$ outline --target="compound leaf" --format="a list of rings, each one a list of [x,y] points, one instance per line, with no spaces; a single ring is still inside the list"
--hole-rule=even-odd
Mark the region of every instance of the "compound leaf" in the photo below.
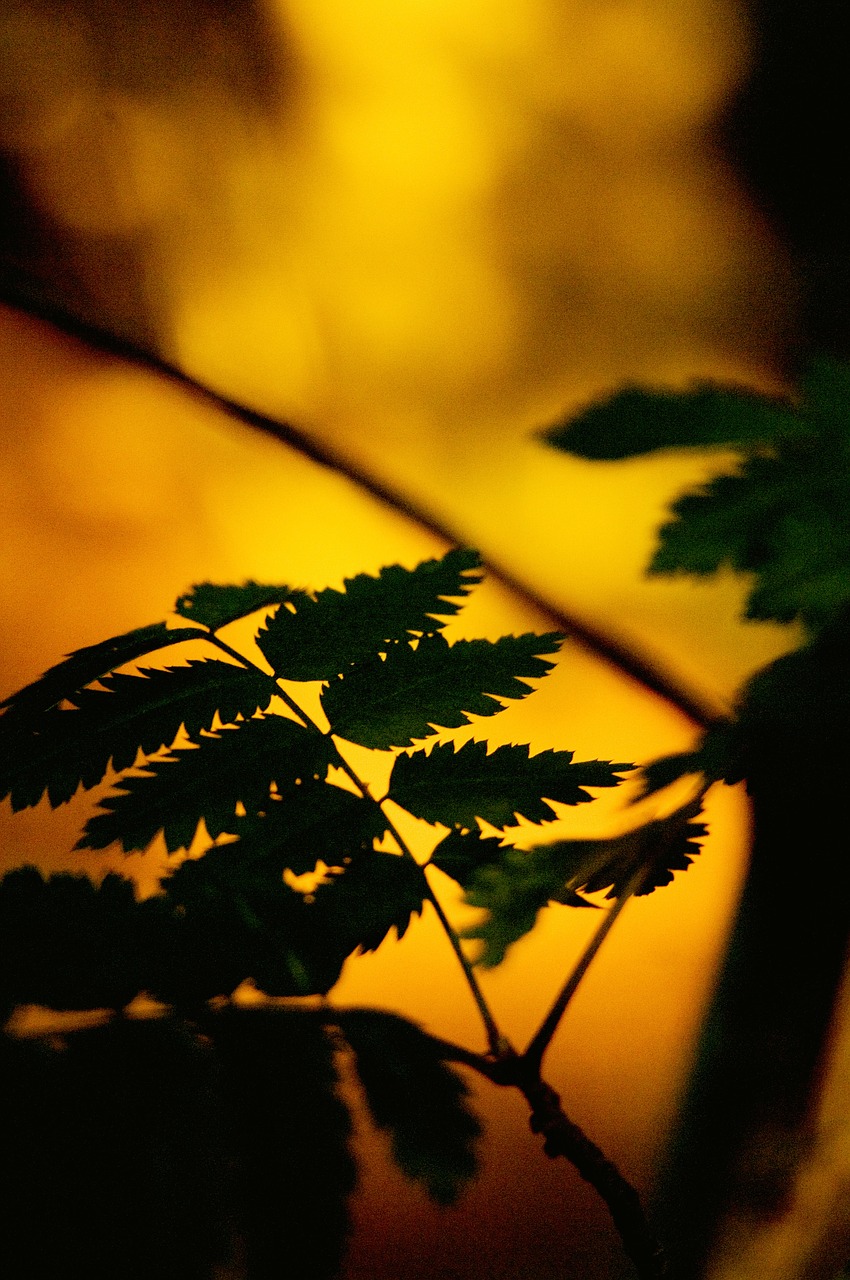
[[[392,644],[408,640],[412,634],[430,634],[444,627],[445,621],[458,613],[464,598],[480,580],[480,559],[472,550],[454,549],[441,558],[425,561],[410,571],[398,565],[384,567],[376,577],[362,573],[345,581],[343,592],[328,588],[312,596],[304,592],[295,594],[268,619],[256,642],[279,677],[299,681],[328,680],[345,670],[350,664],[372,655]]]
[[[356,1067],[374,1123],[391,1136],[392,1152],[401,1170],[411,1179],[422,1184],[435,1202],[450,1205],[477,1170],[475,1145],[482,1128],[467,1104],[468,1089],[456,1070],[447,1064],[437,1043],[414,1024],[396,1015],[368,1010],[351,1010],[340,1015],[339,1024],[355,1055]]]
[[[414,739],[430,735],[439,727],[455,728],[470,722],[470,713],[488,717],[504,709],[499,699],[522,699],[533,691],[525,680],[545,676],[553,664],[540,655],[556,653],[563,638],[558,632],[541,635],[505,636],[495,642],[483,640],[461,640],[450,646],[441,635],[422,637],[415,649],[406,643],[391,646],[383,659],[376,655],[357,664],[327,687],[322,703],[334,734],[377,750],[410,745]]]
[[[38,803],[46,791],[54,808],[70,799],[80,784],[87,789],[99,784],[111,763],[116,772],[132,767],[139,752],[150,754],[171,745],[182,728],[192,737],[211,727],[216,713],[224,724],[242,716],[248,718],[268,704],[272,691],[267,677],[253,668],[247,669],[223,662],[199,660],[176,668],[142,669],[136,674],[115,673],[99,677],[103,689],[87,688],[73,694],[74,707],[52,707],[13,735],[12,749],[4,753],[0,767],[0,799],[9,793],[15,811]]]
[[[267,585],[247,581],[240,585],[221,585],[205,582],[193,586],[190,590],[179,597],[175,604],[175,613],[215,631],[238,619],[265,607],[284,604],[288,601],[302,598],[306,593],[281,585]]]
[[[269,801],[273,784],[282,792],[296,784],[296,780],[325,776],[333,751],[326,736],[311,733],[288,718],[273,715],[247,721],[200,739],[196,747],[175,750],[170,758],[148,763],[143,774],[121,778],[120,788],[101,802],[102,812],[89,819],[77,847],[101,849],[118,840],[126,852],[145,849],[161,830],[170,852],[189,847],[202,818],[213,840],[223,832],[235,832],[240,804],[248,814],[263,811]]]
[[[430,862],[457,882],[461,887],[466,888],[480,867],[499,862],[503,854],[504,844],[499,837],[484,837],[478,829],[468,829],[455,827],[440,842],[433,851]]]
[[[597,460],[616,460],[664,449],[724,445],[767,444],[806,431],[806,424],[789,404],[742,389],[703,384],[685,392],[656,392],[630,387],[600,402],[591,405],[576,416],[543,432],[543,438],[556,448],[579,457]]]
[[[531,757],[527,746],[501,746],[488,755],[486,742],[469,742],[456,751],[451,744],[436,745],[427,755],[424,751],[399,756],[394,764],[388,796],[415,815],[433,823],[472,828],[479,817],[499,828],[513,824],[519,815],[535,822],[552,820],[555,802],[573,805],[591,801],[587,787],[610,787],[619,784],[618,772],[632,769],[632,765],[595,761],[573,762],[573,752],[548,750]]]

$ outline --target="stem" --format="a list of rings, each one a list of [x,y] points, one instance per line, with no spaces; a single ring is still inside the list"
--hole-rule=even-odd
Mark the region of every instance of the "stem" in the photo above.
[[[568,977],[546,1016],[530,1042],[523,1056],[528,1062],[539,1067],[546,1051],[568,1006],[592,962],[627,903],[640,886],[648,872],[646,866],[642,865],[637,868],[623,892],[606,914],[580,958]]]
[[[383,807],[383,803],[372,796],[367,783],[362,780],[340,751],[331,732],[325,733],[286,691],[281,688],[276,677],[265,672],[248,658],[230,646],[215,633],[210,631],[208,637],[212,643],[243,664],[249,664],[266,676],[276,693],[297,716],[306,729],[329,739],[342,769],[357,788],[363,798],[379,809],[388,830],[397,844],[400,854],[419,868],[425,887],[425,898],[431,903],[459,963],[468,987],[482,1020],[490,1052],[495,1055],[501,1051],[505,1041],[482,992],[473,969],[462,949],[458,935],[451,925],[427,878],[425,868],[419,865],[408,845]]]
[[[466,545],[466,537],[423,503],[392,488],[354,460],[325,443],[319,442],[301,429],[254,410],[222,394],[158,355],[101,327],[85,321],[57,305],[28,297],[24,288],[4,280],[0,284],[0,297],[8,306],[48,322],[101,351],[135,363],[192,392],[233,419],[285,443],[306,458],[346,478],[386,506],[402,514],[442,540],[455,545]],[[489,574],[546,617],[554,629],[563,631],[588,651],[669,703],[697,727],[706,728],[724,717],[715,703],[690,686],[632,640],[624,641],[551,602],[490,557],[484,557]]]

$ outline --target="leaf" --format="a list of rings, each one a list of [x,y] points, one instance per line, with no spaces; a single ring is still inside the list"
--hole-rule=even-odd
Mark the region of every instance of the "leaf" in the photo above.
[[[261,817],[253,815],[236,821],[238,844],[229,846],[238,858],[272,866],[280,873],[286,867],[297,875],[312,871],[320,860],[331,866],[341,866],[344,860],[366,849],[371,850],[373,840],[381,838],[386,829],[386,820],[377,804],[332,784],[308,780],[281,796],[272,798]]]
[[[465,902],[488,912],[488,918],[464,931],[462,937],[482,940],[484,948],[478,962],[488,968],[501,964],[510,946],[533,929],[540,910],[551,902],[583,907],[592,906],[580,894],[608,890],[606,897],[618,898],[626,891],[639,867],[647,867],[647,877],[636,892],[638,897],[670,883],[676,870],[686,870],[700,849],[699,841],[707,834],[706,825],[694,821],[700,810],[699,802],[692,802],[666,819],[651,822],[618,837],[598,840],[567,840],[522,850],[506,846],[499,861],[480,866],[469,879]]]
[[[488,754],[486,743],[469,742],[455,752],[451,744],[437,745],[427,754],[423,751],[397,757],[391,777],[388,797],[425,821],[471,828],[478,817],[499,828],[512,824],[519,815],[533,821],[553,820],[554,803],[579,804],[592,800],[585,787],[610,787],[619,784],[618,771],[631,770],[632,765],[593,761],[573,762],[573,752],[548,750],[531,757],[527,746],[503,746]]]
[[[9,872],[0,882],[0,989],[7,1008],[19,1004],[37,1004],[60,1010],[124,1007],[143,987],[145,962],[139,909],[132,882],[110,873],[98,886],[85,876],[61,872],[45,879],[35,867],[27,866]]]
[[[701,774],[708,782],[725,781],[732,783],[740,781],[743,775],[739,771],[740,734],[737,725],[732,721],[722,721],[710,726],[703,735],[696,749],[690,752],[678,753],[665,756],[641,766],[640,788],[635,798],[636,802],[669,786],[681,777]]]
[[[503,841],[497,837],[483,837],[478,830],[461,829],[456,827],[447,834],[434,849],[430,862],[454,880],[465,889],[480,867],[499,862],[504,848]]]
[[[563,637],[557,633],[542,635],[505,636],[495,642],[483,640],[461,640],[450,646],[441,635],[422,637],[415,649],[405,643],[390,647],[383,661],[378,655],[358,663],[323,692],[323,706],[334,734],[377,750],[410,745],[414,738],[427,736],[440,727],[457,727],[470,722],[470,713],[488,717],[504,709],[499,699],[522,699],[533,691],[524,681],[546,675],[554,664],[539,655],[556,653]]]
[[[774,443],[778,440],[805,432],[806,424],[790,405],[744,389],[701,384],[686,392],[657,392],[631,387],[592,405],[574,417],[541,433],[546,442],[565,452],[588,459],[613,460],[650,453],[661,449]]]
[[[183,726],[190,736],[210,728],[217,712],[222,722],[231,722],[241,715],[247,718],[267,705],[273,692],[268,678],[254,668],[247,669],[223,662],[202,660],[167,669],[142,669],[136,674],[117,673],[99,678],[104,690],[87,688],[73,694],[74,708],[53,707],[14,738],[14,749],[5,753],[0,766],[0,799],[9,793],[14,811],[39,803],[46,790],[53,808],[71,799],[80,784],[87,789],[99,784],[111,763],[116,772],[133,766],[139,751],[148,755],[171,745]]]
[[[299,681],[326,680],[338,675],[352,663],[372,655],[395,642],[408,640],[412,634],[430,634],[442,628],[446,620],[458,614],[462,600],[480,580],[480,559],[472,550],[454,549],[439,560],[428,560],[409,571],[396,564],[382,569],[377,577],[361,574],[345,581],[343,592],[328,588],[313,596],[301,592],[269,618],[256,639],[261,650],[279,677]]]
[[[161,940],[149,989],[158,997],[188,1008],[217,995],[228,995],[246,979],[251,978],[262,991],[272,996],[305,996],[326,993],[338,980],[344,961],[353,948],[336,937],[312,902],[285,883],[275,867],[240,857],[237,844],[212,847],[202,857],[186,859],[164,882],[161,903],[167,910],[167,927],[161,931]]]
[[[430,1196],[439,1204],[452,1204],[477,1170],[476,1143],[482,1128],[466,1102],[468,1091],[459,1074],[446,1063],[438,1045],[416,1025],[396,1015],[369,1010],[350,1010],[339,1015],[339,1024],[355,1056],[357,1070],[375,1126],[390,1133],[395,1162],[410,1179],[422,1183]]]
[[[168,629],[163,623],[156,623],[112,638],[106,641],[74,651],[62,662],[52,667],[36,681],[25,687],[0,703],[9,709],[4,717],[0,718],[0,725],[11,724],[5,717],[11,714],[36,716],[56,706],[65,699],[73,700],[74,694],[103,675],[145,654],[195,638],[206,638],[205,633],[195,628]]]
[[[427,890],[427,884],[422,869],[409,857],[374,851],[356,856],[345,867],[315,889],[313,909],[324,935],[349,954],[358,949],[364,952],[376,950],[394,927],[399,940],[403,937],[413,916],[421,912]]]
[[[240,585],[219,585],[207,582],[194,585],[190,590],[179,597],[175,604],[175,613],[215,631],[238,619],[268,606],[284,604],[288,601],[303,598],[306,593],[281,585],[276,586],[259,584],[253,581],[247,581]]]
[[[101,849],[118,840],[126,852],[145,849],[161,830],[170,853],[190,845],[202,817],[212,838],[236,830],[236,804],[242,804],[248,812],[261,812],[269,801],[272,783],[284,790],[295,785],[298,778],[323,777],[331,760],[332,746],[326,736],[309,732],[288,718],[273,715],[247,721],[200,740],[197,747],[175,750],[171,758],[149,763],[141,774],[122,778],[120,788],[101,802],[101,811],[89,820],[76,847]]]

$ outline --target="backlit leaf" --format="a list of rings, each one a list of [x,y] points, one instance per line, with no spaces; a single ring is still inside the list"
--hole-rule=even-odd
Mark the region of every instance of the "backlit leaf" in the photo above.
[[[390,798],[426,821],[471,828],[478,817],[500,828],[514,823],[520,815],[534,822],[553,820],[555,802],[572,805],[591,801],[587,787],[610,787],[619,784],[618,773],[634,766],[597,761],[574,762],[571,751],[545,751],[531,757],[527,746],[503,746],[488,754],[486,743],[468,742],[456,752],[451,744],[436,745],[429,753],[423,751],[399,756],[394,764],[389,791]]]
[[[354,1053],[358,1073],[374,1123],[390,1135],[393,1154],[401,1170],[410,1178],[421,1183],[437,1203],[450,1205],[477,1171],[476,1142],[482,1128],[466,1102],[468,1090],[458,1072],[443,1059],[439,1046],[415,1024],[393,1014],[367,1010],[349,1010],[339,1016],[339,1024]]]
[[[73,694],[73,708],[54,707],[27,724],[30,731],[17,733],[0,759],[0,798],[9,793],[15,810],[38,803],[46,791],[54,808],[70,799],[80,784],[87,789],[99,784],[111,763],[116,772],[132,767],[139,752],[151,754],[172,744],[182,726],[191,737],[211,727],[216,713],[225,724],[240,715],[247,718],[267,705],[273,692],[268,679],[254,668],[247,669],[223,662],[190,661],[186,666],[162,669],[142,669],[136,674],[116,673],[99,677],[103,689],[87,688]]]
[[[235,830],[238,803],[251,813],[262,811],[269,800],[272,783],[284,791],[299,780],[325,776],[333,748],[326,737],[310,732],[282,715],[248,720],[200,740],[197,747],[176,750],[167,760],[149,762],[142,774],[121,778],[120,788],[101,802],[102,811],[89,820],[77,847],[101,849],[118,840],[126,852],[146,848],[161,830],[170,852],[190,845],[202,817],[212,838]]]
[[[470,721],[470,715],[490,716],[504,709],[500,699],[521,699],[533,692],[526,680],[545,676],[554,664],[541,655],[556,653],[563,637],[557,633],[503,637],[495,642],[463,639],[450,646],[441,635],[422,637],[415,649],[405,643],[390,647],[384,659],[377,656],[358,663],[340,678],[333,680],[323,694],[323,705],[334,734],[377,750],[410,745],[414,739],[430,735],[438,727],[456,728]]]
[[[175,612],[214,631],[237,619],[268,606],[303,597],[306,594],[282,585],[273,586],[248,581],[240,585],[219,585],[207,582],[197,584],[177,599]]]
[[[273,614],[257,637],[257,643],[278,676],[297,681],[328,680],[345,670],[348,666],[414,634],[438,632],[459,610],[463,599],[480,580],[480,559],[474,551],[458,549],[448,552],[442,559],[425,561],[411,571],[396,565],[383,568],[376,577],[362,573],[345,581],[343,592],[328,588],[312,596],[301,592]]]

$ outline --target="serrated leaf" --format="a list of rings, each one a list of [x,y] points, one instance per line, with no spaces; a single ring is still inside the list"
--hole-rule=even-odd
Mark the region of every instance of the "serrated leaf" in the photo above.
[[[708,782],[725,781],[730,783],[740,781],[742,777],[738,756],[740,751],[739,730],[734,721],[723,721],[708,727],[695,750],[665,756],[641,766],[640,786],[634,802],[645,798],[669,786],[684,776],[701,774]]]
[[[185,860],[163,883],[163,900],[169,908],[170,927],[163,931],[157,967],[149,988],[158,997],[186,1006],[219,995],[228,995],[248,977],[267,994],[275,996],[304,996],[325,993],[333,986],[351,949],[338,939],[310,900],[286,884],[275,866],[241,857],[235,843],[213,847],[202,856]]]
[[[119,841],[126,852],[145,849],[161,830],[170,853],[190,845],[202,817],[212,838],[235,830],[238,803],[249,812],[261,812],[269,801],[272,783],[282,790],[292,787],[298,778],[324,777],[331,759],[332,746],[326,736],[312,733],[283,716],[265,716],[200,739],[197,748],[175,750],[169,759],[149,763],[142,774],[122,778],[120,788],[101,802],[102,811],[89,820],[77,847],[99,849]]]
[[[368,1010],[351,1010],[340,1015],[339,1024],[355,1056],[356,1066],[375,1125],[390,1134],[393,1154],[401,1170],[411,1179],[421,1183],[438,1204],[452,1204],[477,1170],[476,1143],[482,1127],[466,1102],[468,1091],[459,1073],[446,1063],[437,1044],[416,1025],[396,1015]]]
[[[49,669],[37,680],[4,700],[0,705],[9,709],[4,717],[0,717],[0,725],[6,725],[6,716],[37,716],[67,699],[72,700],[75,693],[107,673],[148,653],[195,638],[206,638],[204,632],[192,627],[169,629],[162,623],[157,623],[122,634],[103,642],[74,651],[65,660]]]
[[[427,891],[427,883],[421,868],[410,858],[377,851],[357,855],[345,867],[317,887],[313,895],[315,914],[325,937],[334,939],[334,946],[345,948],[347,955],[359,948],[363,952],[376,950],[394,927],[399,940],[403,937],[413,917],[421,912]]]
[[[700,812],[699,801],[688,804],[666,819],[649,822],[621,836],[607,839],[561,841],[524,850],[506,847],[499,861],[482,866],[470,877],[465,902],[488,912],[486,919],[464,931],[463,937],[483,941],[484,947],[478,962],[488,968],[502,963],[509,947],[532,930],[540,910],[552,902],[581,907],[592,906],[580,894],[607,891],[607,898],[618,898],[627,890],[639,868],[646,868],[646,875],[636,893],[640,897],[670,883],[676,870],[686,870],[700,850],[700,842],[707,832],[705,825],[694,820]]]
[[[301,785],[270,801],[262,816],[251,816],[237,821],[236,831],[240,838],[236,845],[230,845],[234,857],[275,867],[279,874],[286,867],[297,875],[312,871],[320,860],[331,866],[341,866],[344,860],[372,847],[372,842],[382,836],[386,829],[386,819],[377,804],[334,785],[307,780]]]
[[[396,564],[382,569],[376,578],[363,573],[345,581],[343,592],[328,588],[312,596],[301,592],[273,614],[257,636],[257,644],[280,678],[298,681],[328,680],[345,670],[350,664],[372,655],[391,643],[408,640],[412,634],[429,634],[438,630],[459,611],[463,599],[480,579],[480,559],[474,551],[456,548],[439,560],[428,560],[409,571]]]
[[[504,709],[500,699],[522,699],[533,691],[525,680],[544,677],[554,664],[540,655],[556,653],[563,637],[557,632],[539,636],[531,633],[519,637],[507,636],[493,642],[482,640],[461,640],[450,646],[441,635],[422,637],[415,649],[406,644],[393,645],[382,660],[378,655],[360,662],[331,683],[322,695],[323,706],[334,734],[362,745],[380,750],[410,745],[414,739],[431,735],[438,727],[455,728],[470,722],[470,715],[491,716]]]
[[[69,800],[81,784],[86,790],[100,783],[111,763],[116,772],[132,767],[139,752],[150,754],[171,745],[183,726],[190,737],[210,728],[217,713],[224,724],[241,715],[248,718],[268,704],[272,691],[268,678],[254,668],[247,669],[223,662],[198,660],[179,667],[141,670],[136,674],[116,673],[99,678],[103,689],[86,688],[73,694],[73,708],[54,707],[29,724],[30,733],[15,734],[14,751],[4,752],[0,764],[0,799],[9,793],[14,811],[37,804],[46,791],[53,808]]]
[[[391,776],[389,798],[428,822],[471,828],[478,817],[499,828],[513,824],[519,815],[535,822],[553,820],[554,802],[573,805],[591,801],[587,787],[612,787],[621,781],[617,773],[633,768],[628,764],[593,761],[573,762],[573,752],[548,750],[531,757],[527,746],[503,746],[488,754],[486,743],[469,742],[455,752],[451,744],[436,745],[428,754],[423,751],[397,757]]]
[[[175,604],[175,612],[191,621],[198,623],[215,631],[238,619],[269,606],[284,604],[288,601],[301,599],[307,594],[284,585],[265,585],[251,580],[238,585],[221,585],[205,582],[195,585],[179,597]]]
[[[663,449],[772,443],[807,431],[806,423],[791,406],[744,389],[702,384],[686,392],[652,391],[631,387],[590,406],[576,416],[543,432],[543,437],[550,445],[579,457],[597,460],[616,460],[649,453]]]

